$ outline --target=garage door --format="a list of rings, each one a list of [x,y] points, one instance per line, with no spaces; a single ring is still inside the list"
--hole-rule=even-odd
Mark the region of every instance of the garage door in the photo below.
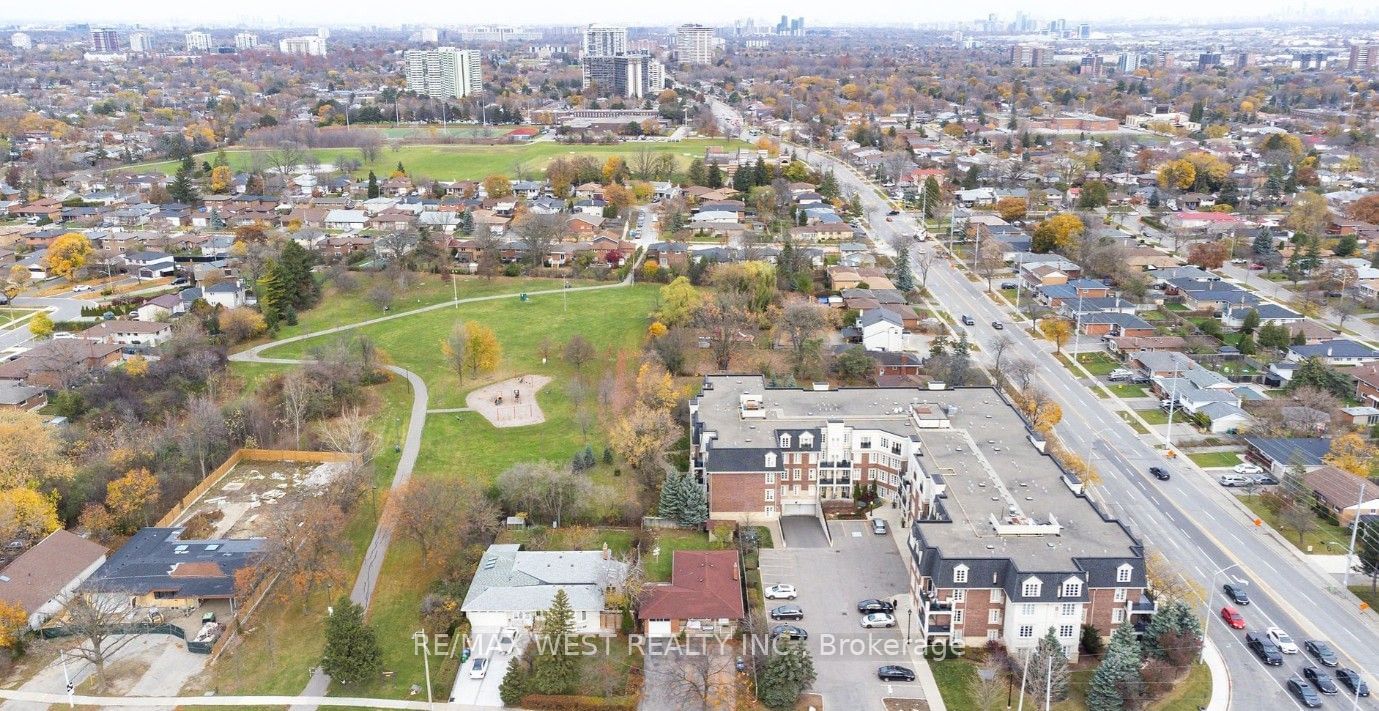
[[[648,621],[647,635],[652,636],[673,636],[671,622],[670,620],[653,620]]]
[[[797,515],[804,515],[811,516],[816,514],[816,505],[812,503],[787,503],[782,505],[782,515],[788,516]]]

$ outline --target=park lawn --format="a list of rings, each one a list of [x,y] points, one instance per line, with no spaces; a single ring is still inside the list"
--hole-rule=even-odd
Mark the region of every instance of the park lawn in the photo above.
[[[1210,672],[1205,664],[1194,664],[1188,673],[1168,694],[1149,705],[1150,711],[1196,711],[1207,706],[1211,696],[1212,688]]]
[[[600,549],[606,545],[613,554],[621,556],[631,551],[636,532],[627,528],[591,528],[583,526],[569,526],[561,528],[549,528],[538,525],[531,525],[520,529],[503,529],[498,536],[495,543],[512,544],[521,544],[524,550],[581,550]]]
[[[1146,422],[1151,425],[1164,425],[1168,423],[1168,415],[1160,409],[1154,408],[1155,409],[1136,410],[1136,413]]]
[[[232,361],[228,364],[230,373],[240,381],[239,391],[244,394],[251,394],[273,376],[289,372],[294,366],[280,364],[243,362]]]
[[[1308,552],[1309,546],[1313,553],[1324,554],[1332,551],[1343,552],[1347,550],[1350,537],[1349,531],[1314,516],[1313,528],[1305,534],[1300,541],[1295,529],[1284,524],[1279,517],[1264,506],[1259,495],[1246,495],[1240,497],[1240,501],[1257,517],[1278,532],[1280,536],[1303,552]]]
[[[673,556],[673,552],[679,550],[708,550],[713,548],[706,533],[694,531],[671,529],[663,529],[658,532],[654,550],[659,547],[659,556],[649,551],[645,552],[645,564],[648,580],[655,582],[670,581]]]
[[[535,174],[543,170],[554,158],[565,156],[590,155],[601,163],[611,156],[620,156],[629,162],[642,148],[655,153],[668,153],[676,155],[677,170],[684,170],[693,158],[702,158],[708,147],[746,148],[749,144],[729,139],[689,139],[681,142],[642,142],[611,144],[566,144],[546,141],[523,144],[493,145],[406,145],[393,150],[381,150],[375,161],[363,163],[355,175],[363,179],[372,170],[381,180],[391,175],[399,162],[414,179],[457,180],[467,179],[478,180],[490,175],[500,174],[515,177],[522,173]],[[360,151],[352,148],[310,150],[318,164],[333,164],[342,157],[363,160]],[[264,152],[259,149],[231,149],[226,154],[233,170],[243,170],[253,167],[255,153]],[[172,174],[180,167],[180,161],[164,161],[129,167]],[[194,157],[197,164],[214,159],[214,153],[203,153]]]
[[[1216,468],[1233,467],[1241,462],[1240,456],[1236,453],[1232,452],[1201,452],[1187,454],[1190,459],[1199,466],[1205,468]]]
[[[1363,601],[1369,605],[1369,612],[1379,612],[1379,592],[1374,591],[1369,583],[1361,585],[1353,585],[1349,587],[1350,591],[1357,595]]]
[[[1120,363],[1108,355],[1103,353],[1097,353],[1091,354],[1085,353],[1077,354],[1077,358],[1080,364],[1094,375],[1103,376],[1121,367]]]

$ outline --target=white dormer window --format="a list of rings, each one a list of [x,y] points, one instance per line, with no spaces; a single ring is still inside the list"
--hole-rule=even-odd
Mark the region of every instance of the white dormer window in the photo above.
[[[779,439],[780,447],[783,449],[790,449],[792,439],[790,434],[782,434]]]
[[[767,469],[774,469],[777,465],[776,454],[773,452],[767,452],[765,455],[765,459],[764,464]]]
[[[1023,582],[1021,589],[1022,596],[1028,598],[1040,596],[1042,589],[1042,582],[1037,578],[1029,578]]]
[[[1071,579],[1064,582],[1061,588],[1060,597],[1077,597],[1081,595],[1082,591],[1082,584],[1080,580]]]
[[[959,565],[954,568],[953,573],[953,581],[957,584],[966,584],[968,581],[969,568],[965,565]]]
[[[805,432],[807,433],[801,433],[799,437],[799,446],[802,448],[809,448],[813,446],[813,438],[812,434]]]
[[[1132,566],[1129,564],[1123,564],[1117,568],[1116,581],[1119,583],[1126,583],[1131,581],[1133,570]]]

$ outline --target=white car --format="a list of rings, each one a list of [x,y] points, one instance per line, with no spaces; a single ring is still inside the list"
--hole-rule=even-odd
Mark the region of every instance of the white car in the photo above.
[[[481,679],[485,677],[488,667],[488,662],[487,658],[481,657],[476,657],[471,660],[472,665],[469,676],[472,679]]]
[[[499,649],[504,654],[509,654],[514,646],[517,633],[515,628],[508,627],[501,630],[499,638]]]
[[[81,293],[88,292],[92,290],[92,286],[83,284],[76,286],[71,290],[75,293]]]
[[[1288,634],[1278,627],[1269,627],[1266,631],[1266,635],[1271,642],[1284,654],[1298,654],[1300,650],[1298,646],[1291,638]]]
[[[1239,474],[1246,474],[1251,475],[1263,473],[1263,468],[1251,463],[1242,463],[1234,466],[1233,471]]]
[[[792,600],[797,598],[797,593],[796,588],[792,585],[784,584],[775,584],[764,589],[764,598],[773,600],[778,599]]]
[[[872,613],[865,616],[861,619],[861,626],[864,628],[887,628],[896,626],[896,621],[893,615],[888,613]]]

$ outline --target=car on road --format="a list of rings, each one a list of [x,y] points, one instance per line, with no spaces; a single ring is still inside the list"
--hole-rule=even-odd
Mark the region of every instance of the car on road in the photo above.
[[[1272,643],[1276,645],[1283,654],[1298,654],[1300,650],[1298,646],[1287,633],[1277,626],[1266,628],[1266,635]]]
[[[861,626],[864,628],[887,628],[896,626],[896,619],[891,613],[878,612],[865,615],[861,620]]]
[[[1156,466],[1149,467],[1149,473],[1157,479],[1161,481],[1168,481],[1171,477],[1170,473],[1164,468]]]
[[[877,612],[886,613],[890,613],[894,612],[894,605],[888,601],[876,599],[868,599],[860,601],[857,605],[857,611],[862,614],[877,613]]]
[[[787,584],[775,584],[764,589],[764,599],[781,599],[792,600],[796,598],[798,594],[794,586]]]
[[[975,320],[972,316],[968,315],[963,315],[961,318],[961,322],[965,325],[970,326],[975,326]]]
[[[1238,605],[1246,605],[1250,604],[1250,596],[1245,593],[1245,589],[1234,583],[1227,583],[1221,586],[1221,592],[1226,593],[1226,597],[1230,598],[1232,602]]]
[[[71,290],[75,293],[81,293],[88,292],[92,290],[92,286],[84,284],[75,287]]]
[[[1361,678],[1358,672],[1349,668],[1339,668],[1335,674],[1339,682],[1359,697],[1368,697],[1370,694],[1368,686]]]
[[[991,325],[994,330],[1003,330],[1004,327],[1002,323],[998,321],[993,321]]]
[[[1274,666],[1283,666],[1283,656],[1275,645],[1266,638],[1255,633],[1247,633],[1245,638],[1246,646],[1267,665]]]
[[[1235,473],[1245,475],[1255,475],[1263,473],[1263,469],[1257,465],[1243,461],[1242,463],[1235,465],[1232,469]]]
[[[906,667],[898,665],[886,665],[878,668],[877,674],[880,681],[897,681],[912,682],[916,680],[916,676],[914,671]]]
[[[1327,642],[1319,640],[1306,640],[1303,645],[1304,648],[1309,655],[1317,659],[1318,662],[1327,667],[1337,667],[1339,664],[1339,659],[1336,653]]]
[[[872,532],[876,535],[886,535],[889,529],[886,521],[878,518],[871,518],[871,526]]]
[[[1315,687],[1319,691],[1323,694],[1331,695],[1339,693],[1339,687],[1329,673],[1315,666],[1309,665],[1302,668],[1303,677]]]
[[[1225,606],[1221,608],[1220,616],[1232,629],[1244,629],[1246,625],[1244,618],[1236,609],[1230,606]]]
[[[771,609],[769,615],[772,620],[802,620],[804,616],[803,610],[800,606],[792,604],[778,606]]]
[[[808,632],[799,626],[782,624],[783,625],[776,625],[770,628],[770,636],[773,638],[782,638],[794,640],[808,640]]]
[[[1289,678],[1287,682],[1287,687],[1290,693],[1294,695],[1305,707],[1312,708],[1318,708],[1322,706],[1321,698],[1307,681],[1294,676]]]
[[[488,662],[487,658],[481,657],[476,657],[471,660],[471,669],[469,675],[470,679],[481,679],[485,677],[488,669]]]
[[[893,210],[888,211],[887,215],[890,216],[896,216],[900,214],[899,210],[891,209]]]

